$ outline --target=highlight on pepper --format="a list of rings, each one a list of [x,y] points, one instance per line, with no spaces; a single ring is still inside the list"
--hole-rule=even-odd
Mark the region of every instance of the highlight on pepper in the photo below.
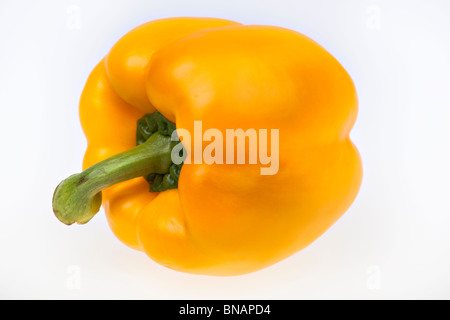
[[[316,240],[344,214],[357,196],[362,178],[362,166],[359,154],[349,135],[357,117],[358,103],[355,87],[348,73],[334,57],[316,42],[296,31],[273,26],[245,25],[228,20],[209,18],[168,18],[149,22],[134,29],[121,38],[90,74],[80,99],[80,119],[88,144],[83,163],[83,172],[70,176],[59,184],[53,195],[53,210],[57,218],[66,225],[91,221],[102,205],[111,230],[127,246],[145,253],[159,264],[178,271],[197,274],[229,276],[253,272],[272,265],[296,253]]]

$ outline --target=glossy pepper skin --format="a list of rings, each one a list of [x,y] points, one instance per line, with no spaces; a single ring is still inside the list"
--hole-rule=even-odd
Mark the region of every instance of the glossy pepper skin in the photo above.
[[[145,114],[158,110],[178,127],[194,132],[193,121],[202,120],[203,129],[216,128],[225,134],[225,129],[250,128],[279,129],[279,172],[274,175],[260,175],[260,166],[221,164],[185,164],[181,169],[178,188],[162,192],[149,192],[148,183],[141,177],[117,184],[103,191],[103,206],[110,226],[115,235],[128,246],[143,251],[158,263],[176,270],[190,273],[227,276],[249,273],[271,265],[295,253],[310,244],[326,231],[349,207],[357,195],[362,177],[361,161],[357,150],[348,136],[357,116],[357,97],[353,82],[342,66],[322,47],[302,34],[283,28],[267,26],[246,26],[227,20],[199,18],[174,18],[153,21],[136,28],[123,37],[91,73],[81,97],[80,116],[88,144],[84,160],[84,169],[121,152],[136,146],[136,121]],[[192,146],[185,145],[187,152],[191,152]]]

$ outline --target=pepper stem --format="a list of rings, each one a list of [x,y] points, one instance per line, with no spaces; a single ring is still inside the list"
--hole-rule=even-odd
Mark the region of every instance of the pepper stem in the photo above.
[[[70,225],[74,223],[84,224],[91,220],[100,209],[102,198],[101,191],[115,184],[138,177],[147,176],[151,174],[164,174],[168,172],[171,165],[172,165],[171,156],[172,145],[170,136],[155,132],[143,143],[133,148],[105,160],[87,169],[81,173],[73,175],[62,181],[55,190],[53,198],[53,210],[57,218],[65,224]]]

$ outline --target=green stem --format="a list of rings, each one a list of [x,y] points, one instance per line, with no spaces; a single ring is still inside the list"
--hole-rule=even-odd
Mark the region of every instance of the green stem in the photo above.
[[[172,144],[170,136],[155,132],[143,143],[131,149],[103,161],[89,168],[81,173],[70,176],[59,184],[55,191],[53,198],[53,210],[57,218],[65,224],[70,225],[74,223],[83,224],[87,223],[99,210],[101,205],[102,199],[101,191],[108,187],[118,183],[138,177],[147,176],[151,174],[164,174],[168,172],[172,164],[171,157]]]

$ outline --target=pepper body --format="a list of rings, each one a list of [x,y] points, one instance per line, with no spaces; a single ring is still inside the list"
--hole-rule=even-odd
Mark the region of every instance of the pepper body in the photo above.
[[[103,191],[103,206],[110,226],[115,235],[128,246],[143,251],[160,264],[182,272],[226,276],[248,273],[271,265],[295,253],[310,244],[326,231],[349,207],[358,193],[362,176],[360,155],[348,136],[356,119],[358,102],[353,82],[340,63],[319,45],[302,34],[282,28],[265,26],[246,26],[228,20],[195,18],[176,18],[152,21],[126,34],[91,73],[80,100],[80,117],[88,143],[83,165],[85,169],[136,145],[136,121],[145,114],[158,110],[178,127],[194,133],[194,121],[202,121],[203,131],[214,128],[226,135],[226,129],[279,129],[279,171],[273,175],[261,175],[259,166],[244,164],[184,164],[181,170],[177,189],[160,192],[149,192],[149,186],[143,178],[137,178],[117,184]],[[184,144],[187,153],[192,154],[192,145]]]

